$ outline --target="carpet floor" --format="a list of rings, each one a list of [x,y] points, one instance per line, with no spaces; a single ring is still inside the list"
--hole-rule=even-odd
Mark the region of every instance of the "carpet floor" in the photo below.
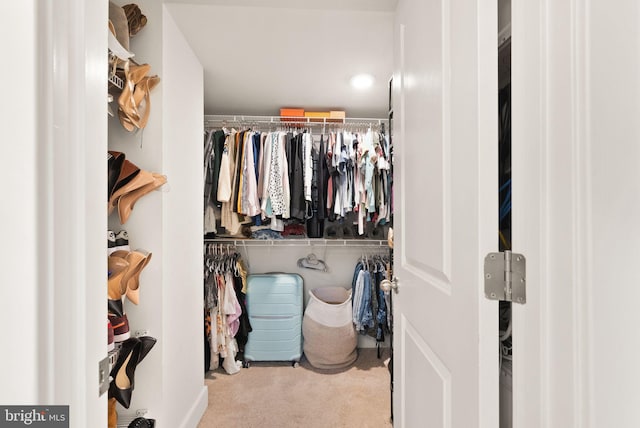
[[[233,375],[227,375],[222,368],[208,373],[205,379],[208,390],[208,407],[197,428],[290,428],[383,428],[392,427],[390,420],[390,377],[387,365],[389,350],[385,349],[381,359],[377,358],[375,349],[360,349],[358,358],[352,366],[338,370],[319,370],[312,367],[304,357],[297,368],[293,368],[289,362],[252,362],[251,367]]]

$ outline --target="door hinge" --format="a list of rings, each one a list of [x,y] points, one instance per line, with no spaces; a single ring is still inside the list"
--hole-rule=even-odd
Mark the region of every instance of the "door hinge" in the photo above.
[[[507,250],[506,252],[490,253],[485,257],[484,266],[485,288],[485,297],[488,299],[513,302],[522,304],[526,304],[526,258],[521,254],[517,254]]]
[[[110,373],[110,357],[108,356],[103,359],[99,361],[98,375],[99,387],[99,397],[103,394],[108,391],[110,382],[111,380],[109,375]]]

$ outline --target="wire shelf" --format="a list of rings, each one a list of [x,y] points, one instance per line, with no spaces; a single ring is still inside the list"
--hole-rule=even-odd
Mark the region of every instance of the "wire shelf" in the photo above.
[[[310,247],[314,246],[335,247],[388,247],[388,240],[354,239],[324,239],[320,238],[314,239],[276,239],[272,240],[254,239],[212,238],[214,239],[204,239],[204,243],[212,243],[232,245],[236,247],[276,247],[299,246]]]
[[[272,127],[293,127],[308,128],[312,127],[335,128],[374,128],[379,129],[385,124],[388,119],[384,118],[333,118],[311,117],[273,116],[228,115],[204,115],[204,124],[206,128],[225,127],[229,126],[250,127],[256,127],[262,125],[268,125]]]

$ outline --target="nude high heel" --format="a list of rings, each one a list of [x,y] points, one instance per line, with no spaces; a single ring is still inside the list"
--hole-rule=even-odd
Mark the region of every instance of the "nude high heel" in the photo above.
[[[143,170],[139,170],[138,174],[135,177],[115,191],[109,201],[108,213],[111,214],[115,208],[118,204],[118,199],[122,196],[126,194],[144,186],[153,182],[154,178],[150,172]]]
[[[139,249],[133,252],[132,261],[138,265],[139,267],[131,278],[128,280],[125,294],[128,300],[137,306],[139,303],[139,290],[140,282],[139,278],[142,271],[149,263],[153,254]]]
[[[129,251],[119,250],[112,253],[112,257],[120,258],[128,262],[129,268],[126,273],[122,278],[122,285],[123,289],[122,294],[126,296],[132,303],[138,305],[139,303],[139,278],[142,271],[150,262],[152,255],[153,254],[139,249],[135,251]]]
[[[117,420],[116,399],[111,397],[108,401],[108,428],[117,428]]]
[[[121,165],[119,173],[111,191],[108,198],[108,211],[110,214],[113,209],[114,203],[117,199],[122,193],[122,190],[119,190],[123,187],[136,177],[140,173],[140,169],[134,164],[128,160],[124,160]]]
[[[126,292],[126,283],[123,284],[122,280],[128,272],[130,264],[124,259],[112,255],[108,257],[108,268],[109,272],[108,281],[108,299],[115,300],[121,299],[122,295]]]
[[[157,189],[167,182],[166,176],[152,172],[153,181],[128,193],[125,194],[118,199],[118,211],[121,224],[125,224],[127,221],[133,209],[135,204],[139,199],[152,191]]]

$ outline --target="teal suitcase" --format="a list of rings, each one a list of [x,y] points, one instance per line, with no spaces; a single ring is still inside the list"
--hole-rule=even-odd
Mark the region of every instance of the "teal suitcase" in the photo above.
[[[245,366],[249,368],[251,361],[290,361],[296,367],[302,355],[303,280],[300,275],[294,274],[276,273],[278,274],[253,274],[248,276],[246,297],[247,309],[252,329],[249,334],[244,353]]]

